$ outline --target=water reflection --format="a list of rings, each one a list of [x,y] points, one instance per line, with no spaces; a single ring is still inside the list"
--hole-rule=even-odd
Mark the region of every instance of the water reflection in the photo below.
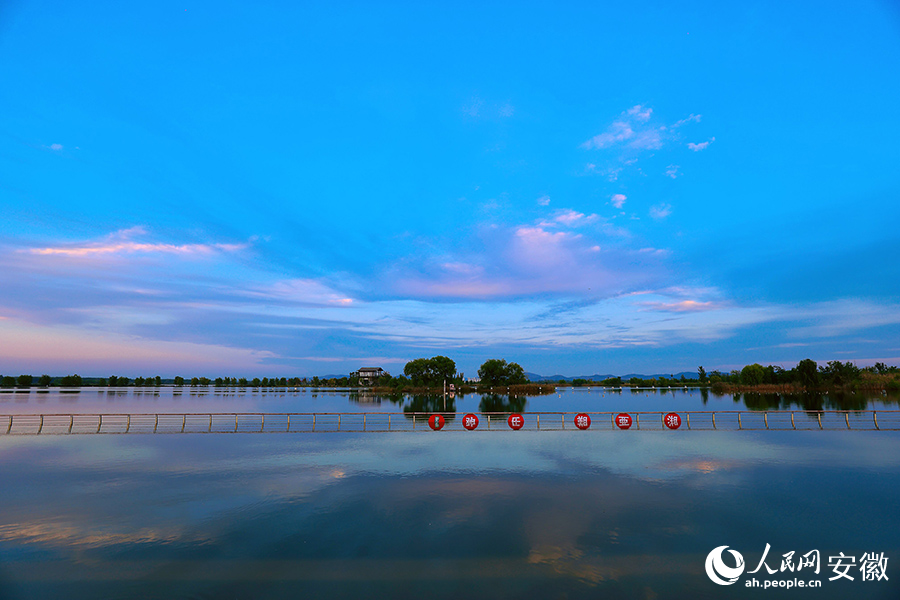
[[[738,410],[770,411],[779,410],[897,410],[900,403],[900,393],[861,393],[801,394],[755,393],[717,394],[706,388],[594,388],[586,387],[558,388],[556,394],[525,397],[496,394],[447,394],[445,408],[443,395],[409,395],[401,392],[380,394],[368,389],[327,389],[173,388],[101,388],[25,390],[0,389],[0,414],[102,413],[261,412],[452,412],[520,412],[527,411],[596,412]]]
[[[197,598],[212,599],[289,598],[566,598],[571,599],[806,598],[795,590],[752,590],[736,584],[724,592],[705,576],[703,562],[707,552],[724,543],[740,551],[752,569],[768,542],[771,566],[786,552],[819,549],[823,556],[883,551],[888,558],[888,582],[826,582],[831,573],[823,561],[823,587],[807,597],[824,600],[897,598],[900,587],[891,566],[900,554],[900,520],[895,511],[871,509],[893,506],[900,479],[899,434],[851,434],[828,432],[695,433],[689,438],[665,435],[611,436],[546,432],[534,437],[514,433],[386,436],[325,434],[299,439],[295,436],[126,436],[59,438],[0,438],[0,460],[5,486],[0,498],[0,598]],[[508,398],[489,401],[512,407]]]
[[[496,394],[488,394],[482,396],[479,406],[480,412],[499,412],[506,413],[513,412],[520,413],[525,412],[525,408],[527,403],[527,398],[523,396],[504,396]]]

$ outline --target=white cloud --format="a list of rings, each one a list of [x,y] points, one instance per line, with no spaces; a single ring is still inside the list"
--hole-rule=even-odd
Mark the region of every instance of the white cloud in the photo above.
[[[621,209],[625,202],[627,198],[624,194],[616,194],[611,197],[611,202],[614,207],[618,209]]]
[[[679,165],[669,165],[666,170],[665,175],[673,179],[675,179],[680,175],[679,171],[680,167]]]
[[[700,122],[702,115],[696,115],[692,114],[684,119],[678,121],[672,125],[672,129],[680,128],[679,127],[690,122]]]
[[[715,141],[715,136],[706,141],[701,143],[688,143],[687,145],[689,149],[695,152],[701,151],[707,148],[711,143]]]
[[[546,195],[544,195],[537,199],[537,203],[542,206],[546,206],[549,205],[550,201],[550,197]]]
[[[664,203],[652,206],[649,211],[651,217],[655,219],[663,219],[667,217],[672,213],[672,209],[671,205]]]
[[[554,219],[557,222],[565,225],[572,226],[582,223],[586,223],[594,221],[597,219],[597,215],[594,214],[586,216],[582,213],[569,209],[557,215]]]
[[[501,106],[499,110],[499,114],[501,117],[508,118],[513,116],[515,112],[515,108],[511,104],[507,103]]]
[[[661,148],[666,141],[674,137],[672,131],[689,122],[700,120],[700,115],[692,115],[675,123],[670,127],[658,123],[651,123],[653,109],[640,105],[636,105],[620,114],[606,130],[583,143],[581,147],[587,149],[603,149],[620,146],[634,150],[655,150]]]
[[[626,111],[626,114],[633,117],[640,122],[645,122],[649,120],[652,114],[652,108],[645,108],[641,105],[637,105]]]
[[[56,143],[49,145],[50,149],[54,151],[59,151],[63,150],[63,145]]]

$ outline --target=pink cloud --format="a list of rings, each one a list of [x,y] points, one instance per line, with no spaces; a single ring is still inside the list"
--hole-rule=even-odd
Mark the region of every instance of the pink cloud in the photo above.
[[[218,251],[234,251],[246,248],[247,244],[187,244],[181,245],[154,243],[121,242],[114,244],[79,246],[34,248],[29,250],[30,253],[40,255],[58,255],[78,257],[107,254],[132,253],[159,253],[182,254],[208,254]]]
[[[96,256],[141,253],[157,253],[183,255],[207,255],[219,252],[233,252],[247,248],[247,243],[235,244],[218,243],[212,244],[180,244],[141,242],[131,241],[131,238],[147,234],[145,228],[138,226],[120,230],[106,237],[103,241],[80,244],[49,246],[38,248],[32,248],[21,251],[32,254],[46,256],[91,257]]]
[[[349,306],[355,301],[346,295],[339,292],[323,282],[313,279],[291,279],[279,281],[265,288],[259,288],[247,291],[242,294],[247,296],[262,297],[293,303],[323,306],[329,305],[336,306]]]
[[[691,300],[684,300],[684,301],[668,303],[658,302],[646,303],[642,304],[653,310],[668,312],[701,312],[719,309],[721,307],[712,301],[702,302]]]
[[[611,202],[614,207],[618,209],[621,209],[625,202],[628,197],[623,194],[616,194],[611,197]]]

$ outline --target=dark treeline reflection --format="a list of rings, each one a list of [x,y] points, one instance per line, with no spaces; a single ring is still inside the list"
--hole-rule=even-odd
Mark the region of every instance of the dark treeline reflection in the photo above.
[[[455,395],[413,395],[405,397],[406,402],[403,406],[403,412],[409,416],[413,413],[440,413],[444,415],[445,419],[449,421],[453,420],[456,412]]]
[[[442,413],[448,421],[453,418],[453,414],[457,412],[456,399],[462,397],[456,394],[438,395],[397,393],[393,394],[377,394],[363,390],[349,392],[350,401],[357,404],[379,405],[383,402],[389,402],[402,408],[403,412],[409,415],[413,413]],[[492,394],[483,394],[477,411],[503,413],[524,412],[527,404],[527,397],[523,396]]]
[[[736,404],[742,403],[749,410],[761,411],[802,409],[808,411],[833,410],[866,410],[871,399],[865,395],[848,392],[833,392],[829,394],[815,393],[795,394],[759,393],[735,393],[732,398]],[[885,396],[881,400],[886,404],[898,404],[898,398]],[[708,395],[704,393],[702,397],[704,405],[708,400]]]
[[[482,399],[479,405],[480,412],[524,412],[527,402],[527,398],[523,396],[505,396],[497,394],[487,394],[482,396]]]

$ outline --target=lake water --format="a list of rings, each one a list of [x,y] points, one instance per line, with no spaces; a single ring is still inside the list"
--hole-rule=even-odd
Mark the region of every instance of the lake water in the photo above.
[[[900,515],[900,435],[896,432],[820,431],[701,432],[470,432],[357,434],[0,436],[0,600],[24,598],[636,598],[813,598],[900,599]],[[0,414],[67,412],[310,411],[402,410],[418,400],[360,402],[347,392],[236,394],[113,394],[87,389],[78,394],[0,393]],[[702,398],[699,391],[616,393],[579,389],[527,400],[523,410],[606,411],[735,409],[745,407],[745,397]],[[734,585],[713,584],[703,567],[710,551],[725,545],[741,553],[747,566]],[[795,552],[788,563],[813,550],[820,552],[820,570],[781,571],[783,554]],[[873,556],[887,559],[882,580],[863,580],[859,565]],[[814,589],[746,588],[755,577],[760,582],[819,581]],[[854,560],[848,579],[836,580],[830,557],[841,554]],[[863,409],[897,408],[893,397],[865,397]],[[457,411],[477,411],[484,399],[478,395],[455,400]],[[766,565],[754,575],[767,544]],[[838,403],[838,399],[818,398],[806,402]],[[737,564],[725,551],[726,567]]]
[[[621,389],[560,387],[554,394],[513,397],[503,394],[468,394],[464,396],[380,395],[352,390],[315,389],[277,390],[161,387],[157,388],[83,388],[76,390],[0,390],[0,414],[83,413],[278,412],[394,412],[415,411],[498,412],[561,411],[568,412],[726,410],[865,410],[900,409],[900,394],[877,394],[849,393],[826,395],[730,394],[718,396],[702,389]]]

